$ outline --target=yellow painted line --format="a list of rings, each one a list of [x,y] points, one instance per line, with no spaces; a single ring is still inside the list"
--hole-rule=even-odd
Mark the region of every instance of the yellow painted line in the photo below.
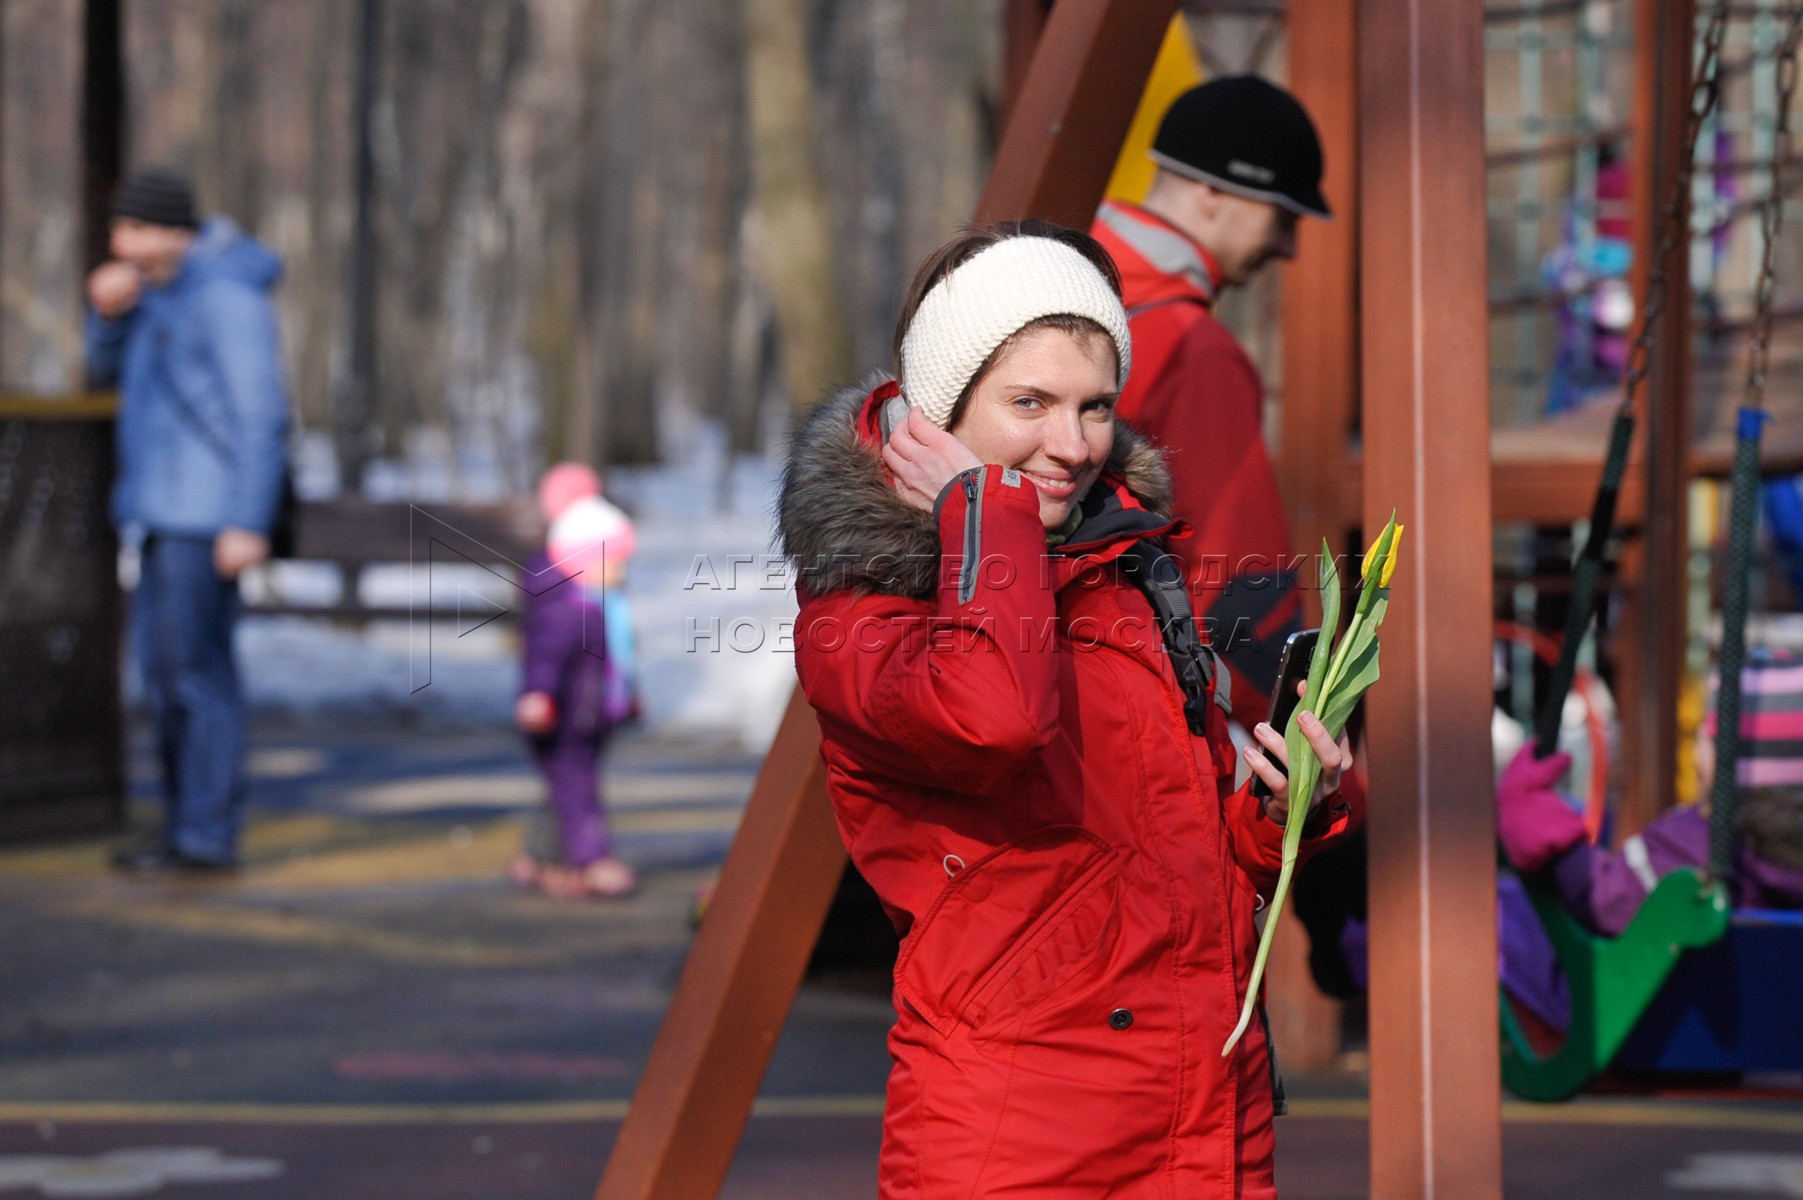
[[[345,788],[321,787],[321,792],[358,812],[392,814],[461,807],[527,808],[544,802],[544,781],[533,772],[438,774]],[[616,811],[703,799],[728,801],[734,809],[742,806],[752,784],[749,776],[738,772],[672,772],[608,776],[605,787],[610,806]]]
[[[571,1123],[624,1120],[629,1104],[626,1099],[559,1102],[486,1104],[303,1104],[254,1103],[0,1102],[0,1122],[129,1123],[217,1123],[313,1125],[489,1124]],[[1601,1101],[1562,1105],[1503,1104],[1504,1121],[1525,1124],[1573,1123],[1594,1125],[1734,1130],[1740,1132],[1803,1133],[1803,1112],[1772,1112],[1651,1100],[1637,1102]],[[754,1118],[876,1118],[884,1111],[882,1095],[763,1096],[754,1105]],[[1302,1098],[1291,1101],[1291,1119],[1363,1119],[1369,1114],[1365,1100],[1356,1098]]]
[[[221,892],[261,888],[284,890],[339,889],[500,877],[521,845],[518,820],[505,817],[430,832],[425,836],[344,846],[346,838],[368,837],[367,822],[310,816],[256,822],[245,842],[246,869],[236,878],[213,881],[209,890]],[[110,847],[91,843],[69,847],[0,853],[0,878],[37,880],[78,879],[107,873],[106,856]],[[616,834],[635,835],[729,833],[736,829],[743,811],[737,806],[626,811],[612,818]]]
[[[533,952],[511,947],[489,946],[466,941],[427,938],[318,920],[293,914],[256,909],[228,909],[170,902],[121,905],[115,902],[88,898],[54,905],[60,911],[99,920],[183,933],[370,953],[396,960],[437,964],[488,967],[544,965],[561,960],[563,954],[547,950]]]
[[[881,1117],[886,1099],[881,1095],[848,1095],[839,1096],[761,1097],[754,1103],[753,1117]]]
[[[106,871],[106,847],[86,844],[77,846],[15,850],[0,855],[0,879],[45,880],[95,875]]]
[[[501,877],[520,845],[520,831],[517,822],[505,820],[459,826],[449,831],[434,831],[430,836],[317,853],[254,867],[244,875],[246,884],[284,890],[380,887],[398,884]]]
[[[1719,1106],[1652,1099],[1643,1101],[1590,1100],[1564,1104],[1535,1104],[1511,1101],[1502,1104],[1503,1121],[1513,1124],[1570,1124],[1627,1127],[1700,1128],[1742,1131],[1803,1134],[1803,1108],[1774,1111],[1724,1105]],[[1362,1098],[1292,1098],[1289,1103],[1290,1118],[1367,1120],[1369,1116],[1368,1102]]]
[[[753,774],[737,771],[672,771],[609,775],[606,788],[610,805],[617,807],[652,806],[663,803],[690,801],[700,798],[728,799],[741,806],[749,794],[754,781]]]
[[[57,1122],[73,1124],[194,1123],[319,1125],[501,1124],[570,1123],[624,1120],[629,1106],[627,1099],[558,1102],[485,1104],[278,1104],[272,1103],[0,1102],[0,1122]],[[753,1107],[753,1118],[834,1117],[880,1117],[885,1099],[880,1095],[760,1098]]]
[[[337,889],[501,877],[522,843],[519,822],[503,818],[479,824],[460,825],[447,832],[435,832],[427,837],[327,852],[254,867],[245,876],[246,884],[280,890]],[[739,808],[627,812],[613,817],[613,830],[620,835],[732,832],[740,820]]]
[[[742,816],[742,808],[698,808],[627,812],[615,815],[612,822],[615,831],[624,834],[642,834],[732,832],[736,829]]]
[[[14,1102],[0,1103],[0,1122],[55,1122],[72,1124],[195,1123],[298,1125],[362,1125],[585,1122],[623,1120],[629,1104],[627,1100],[473,1105],[439,1104],[387,1104],[381,1105],[240,1103]]]
[[[449,774],[395,780],[351,788],[321,788],[322,792],[361,813],[399,814],[443,808],[470,807],[527,808],[542,802],[544,797],[543,782],[534,774]]]
[[[350,837],[367,836],[370,822],[330,816],[305,815],[301,816],[260,818],[251,824],[245,837],[245,855],[253,864],[262,859],[293,854]],[[45,879],[70,878],[110,873],[106,862],[114,841],[110,839],[102,842],[84,842],[71,845],[12,849],[0,854],[0,878]]]
[[[1653,1100],[1639,1104],[1611,1101],[1590,1101],[1565,1105],[1510,1102],[1503,1106],[1504,1121],[1527,1124],[1575,1124],[1619,1126],[1722,1129],[1749,1132],[1803,1134],[1803,1111],[1793,1108],[1787,1111],[1763,1111],[1746,1107],[1714,1106]]]

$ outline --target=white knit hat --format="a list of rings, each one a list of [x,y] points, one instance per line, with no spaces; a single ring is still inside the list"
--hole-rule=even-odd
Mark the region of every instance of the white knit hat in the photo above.
[[[567,574],[587,575],[589,584],[600,585],[600,572],[610,563],[623,563],[632,557],[636,548],[636,535],[631,522],[619,508],[598,496],[591,495],[577,499],[566,508],[549,527],[546,550],[552,566]]]
[[[1117,361],[1117,386],[1124,386],[1129,374],[1131,345],[1126,313],[1120,300],[1098,268],[1073,247],[1043,236],[1019,236],[1002,240],[982,250],[940,279],[923,298],[902,341],[902,386],[905,397],[940,428],[947,428],[959,396],[994,350],[1030,322],[1046,316],[1073,315],[1094,320],[1113,340]]]

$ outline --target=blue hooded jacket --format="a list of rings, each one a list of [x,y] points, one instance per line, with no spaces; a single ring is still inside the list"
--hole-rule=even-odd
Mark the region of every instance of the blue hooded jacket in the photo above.
[[[115,524],[155,533],[211,536],[227,526],[269,533],[281,498],[289,411],[271,291],[282,273],[278,257],[227,219],[215,218],[203,224],[175,277],[166,286],[146,286],[136,308],[114,321],[89,313],[86,344],[90,381],[96,386],[120,385],[122,398],[117,430],[117,476],[111,504]]]

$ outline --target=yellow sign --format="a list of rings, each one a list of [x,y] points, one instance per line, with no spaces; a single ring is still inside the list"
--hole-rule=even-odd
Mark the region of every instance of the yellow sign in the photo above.
[[[1183,15],[1179,12],[1170,23],[1108,185],[1106,194],[1109,198],[1138,203],[1146,197],[1154,175],[1154,165],[1148,154],[1164,112],[1179,95],[1203,81],[1202,67],[1191,40]]]

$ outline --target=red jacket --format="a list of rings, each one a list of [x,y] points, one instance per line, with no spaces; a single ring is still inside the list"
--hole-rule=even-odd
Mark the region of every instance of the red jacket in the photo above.
[[[1137,538],[1170,530],[1167,484],[1155,451],[1122,427],[1105,477],[1084,504],[1107,512],[1050,555],[1031,482],[990,465],[949,486],[935,517],[905,506],[891,488],[875,451],[874,404],[852,391],[817,408],[796,440],[780,503],[783,540],[800,573],[797,672],[821,725],[830,796],[847,849],[902,933],[880,1179],[883,1200],[989,1197],[1272,1197],[1273,1089],[1265,1035],[1256,1023],[1230,1059],[1219,1054],[1239,1012],[1256,944],[1254,917],[1279,870],[1282,832],[1245,790],[1232,790],[1234,760],[1221,707],[1208,702],[1205,736],[1190,733],[1178,684],[1147,600],[1114,563]],[[1308,849],[1345,832],[1353,816],[1347,802]]]
[[[1197,609],[1234,674],[1234,699],[1248,726],[1266,713],[1284,639],[1301,626],[1296,564],[1273,463],[1262,437],[1263,395],[1261,383],[1250,358],[1211,311],[1219,270],[1202,247],[1160,218],[1134,205],[1106,202],[1092,230],[1120,267],[1132,339],[1133,369],[1116,411],[1164,449],[1174,488],[1173,514],[1191,524],[1196,536],[1173,546],[1191,578]]]

